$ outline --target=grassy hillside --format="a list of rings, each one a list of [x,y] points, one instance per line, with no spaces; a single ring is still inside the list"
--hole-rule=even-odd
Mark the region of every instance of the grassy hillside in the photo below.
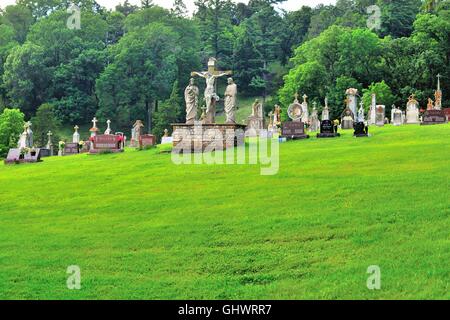
[[[374,128],[370,139],[354,139],[348,130],[341,139],[290,142],[281,145],[280,173],[274,176],[261,176],[259,166],[176,166],[171,161],[171,156],[154,150],[139,152],[130,150],[118,155],[55,157],[34,165],[0,166],[0,299],[40,298],[61,299],[236,299],[312,299],[449,298],[450,224],[450,125],[430,127],[413,126]],[[66,268],[71,265],[81,266],[82,289],[74,292],[66,288]],[[369,291],[366,286],[369,265],[379,265],[382,273],[382,291]]]

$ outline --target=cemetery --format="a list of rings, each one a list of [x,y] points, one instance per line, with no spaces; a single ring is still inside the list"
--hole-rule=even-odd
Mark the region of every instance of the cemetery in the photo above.
[[[65,20],[71,11],[57,5],[46,13],[31,6],[19,4],[0,9],[0,99],[0,255],[0,299],[169,299],[241,300],[448,299],[448,231],[450,162],[449,71],[442,54],[443,39],[433,39],[433,64],[414,51],[427,46],[426,37],[437,36],[430,26],[446,24],[447,6],[417,8],[409,29],[394,35],[395,27],[377,32],[365,26],[347,26],[339,20],[322,30],[321,17],[331,15],[322,6],[290,12],[277,10],[278,1],[240,3],[219,1],[235,14],[227,29],[215,34],[212,22],[228,20],[208,1],[188,18],[180,2],[171,10],[155,5],[132,6],[128,2],[100,13],[83,6],[88,33]],[[82,290],[68,290],[65,285],[65,268],[75,265],[84,270]],[[367,290],[367,271],[369,266],[380,266],[384,286],[379,290]],[[11,17],[11,10],[19,10],[32,21],[22,35]],[[311,15],[303,27],[294,13]],[[339,1],[328,8],[341,8],[347,4]],[[55,44],[49,34],[67,42]],[[410,75],[411,66],[424,69]],[[416,63],[403,67],[413,55]],[[231,53],[223,44],[229,42]]]

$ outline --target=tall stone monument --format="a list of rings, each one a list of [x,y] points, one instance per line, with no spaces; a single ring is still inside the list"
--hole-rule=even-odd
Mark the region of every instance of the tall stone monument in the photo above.
[[[440,82],[440,78],[443,77],[439,74],[438,73],[437,78],[438,78],[437,89],[435,92],[435,103],[434,110],[442,110],[442,92]]]
[[[350,88],[346,90],[347,101],[347,107],[352,111],[353,115],[356,115],[357,113],[357,102],[358,90],[354,88]]]
[[[258,134],[261,129],[262,131],[265,127],[264,122],[264,115],[263,106],[259,99],[256,99],[252,106],[252,113],[248,118],[247,122],[248,128],[248,130],[254,130]]]
[[[320,126],[320,122],[317,109],[317,104],[315,101],[313,104],[313,108],[310,119],[310,126],[309,128],[310,132],[315,132],[319,130]]]
[[[302,108],[302,116],[301,121],[304,123],[309,123],[309,111],[307,99],[308,97],[305,93],[303,96],[303,103],[301,104]],[[298,102],[298,98],[296,98],[297,100]]]
[[[322,118],[321,120],[323,121],[330,120],[330,115],[328,103],[328,98],[325,98],[325,106],[322,112]]]
[[[373,93],[371,97],[372,97],[371,102],[368,118],[368,124],[371,125],[375,125],[376,123],[376,113],[377,105],[376,94]]]

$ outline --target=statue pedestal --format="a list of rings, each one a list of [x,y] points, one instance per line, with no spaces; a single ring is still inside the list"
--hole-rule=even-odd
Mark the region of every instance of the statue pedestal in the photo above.
[[[173,144],[174,152],[187,153],[197,153],[208,152],[233,148],[245,144],[245,134],[246,126],[238,124],[197,124],[193,125],[189,124],[172,124],[173,130]]]

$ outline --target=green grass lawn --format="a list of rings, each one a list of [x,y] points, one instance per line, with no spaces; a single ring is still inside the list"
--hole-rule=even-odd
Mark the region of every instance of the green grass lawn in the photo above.
[[[281,144],[280,172],[274,176],[260,176],[260,166],[210,166],[206,165],[176,166],[171,161],[171,155],[152,150],[139,152],[130,150],[117,155],[54,157],[35,165],[0,166],[0,299],[450,299],[450,267],[450,125],[428,127],[413,126],[372,128],[373,137],[356,139],[346,130],[341,139],[300,141]],[[374,292],[367,289],[367,267],[378,264],[382,274],[382,289]],[[81,266],[82,290],[68,291],[66,268],[71,265]]]

